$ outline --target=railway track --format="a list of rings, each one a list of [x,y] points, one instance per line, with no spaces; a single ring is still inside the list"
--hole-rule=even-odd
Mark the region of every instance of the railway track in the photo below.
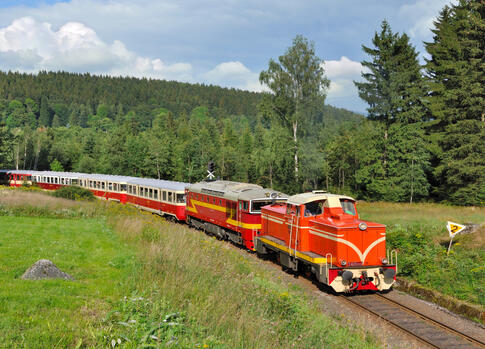
[[[415,309],[409,307],[381,294],[368,294],[364,295],[356,295],[348,296],[344,295],[340,296],[341,299],[369,312],[383,319],[399,329],[406,332],[420,341],[431,347],[447,349],[466,348],[485,348],[485,343],[479,339],[467,334],[458,331],[436,319],[427,316]]]
[[[480,348],[485,349],[484,335],[480,338],[476,338],[472,335],[461,332],[438,320],[424,314],[419,311],[388,297],[382,294],[375,293],[372,294],[338,295],[338,299],[364,310],[365,311],[384,320],[395,328],[408,334],[416,340],[424,344],[429,347],[447,349],[473,349]],[[281,266],[270,259],[260,259],[251,254],[244,254],[278,270]],[[316,285],[307,277],[303,277],[298,279],[300,284],[304,284],[308,287],[312,288]],[[237,251],[245,253],[241,248],[227,241],[227,245]]]

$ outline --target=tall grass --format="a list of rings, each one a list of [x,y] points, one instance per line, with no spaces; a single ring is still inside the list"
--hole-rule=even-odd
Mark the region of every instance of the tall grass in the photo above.
[[[416,281],[421,284],[462,300],[485,306],[485,225],[472,234],[459,235],[455,238],[450,255],[446,254],[449,241],[449,236],[446,226],[447,222],[485,224],[485,208],[471,207],[458,207],[433,204],[411,204],[371,203],[360,203],[359,212],[362,219],[383,223],[387,225],[388,234],[387,239],[388,247],[397,249],[399,253],[399,272],[401,276]]]
[[[0,226],[11,226],[10,233],[0,238],[0,247],[9,249],[9,258],[0,257],[0,265],[10,271],[0,278],[4,287],[0,293],[0,309],[5,316],[0,321],[0,330],[8,334],[0,346],[13,347],[108,347],[237,348],[319,348],[331,346],[337,348],[374,348],[380,346],[380,341],[345,318],[329,317],[321,312],[322,305],[297,286],[287,284],[246,253],[182,225],[168,223],[157,217],[128,206],[101,202],[89,203],[58,199],[41,194],[15,191],[15,195],[0,193]],[[50,258],[65,271],[72,274],[77,280],[71,283],[51,280],[34,283],[17,279],[25,269],[38,258]],[[49,218],[40,217],[44,212]]]

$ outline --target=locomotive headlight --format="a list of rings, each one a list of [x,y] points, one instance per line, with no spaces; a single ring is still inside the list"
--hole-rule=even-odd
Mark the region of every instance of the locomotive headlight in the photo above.
[[[382,258],[381,262],[382,260],[382,264],[388,264],[388,259],[386,258]]]
[[[367,224],[363,222],[362,221],[359,225],[359,229],[363,231],[365,231],[367,228]]]
[[[342,266],[346,266],[347,265],[347,261],[343,259],[341,261],[340,259],[340,263]]]

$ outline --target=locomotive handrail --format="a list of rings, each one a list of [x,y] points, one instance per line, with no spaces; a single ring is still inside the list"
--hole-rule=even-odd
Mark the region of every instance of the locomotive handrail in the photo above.
[[[325,256],[326,275],[326,281],[328,284],[329,276],[329,270],[332,264],[333,257],[331,253],[327,253]],[[329,259],[330,259],[330,264],[328,263]],[[330,258],[329,257],[330,255]]]
[[[292,238],[293,222],[293,217],[294,217],[292,214],[290,221],[290,236],[288,246],[289,254],[291,257],[291,242]]]
[[[397,250],[393,249],[392,251],[391,249],[391,264],[394,264],[396,269],[396,273],[397,275],[398,269],[397,262],[398,264]],[[394,259],[393,257],[394,255]]]

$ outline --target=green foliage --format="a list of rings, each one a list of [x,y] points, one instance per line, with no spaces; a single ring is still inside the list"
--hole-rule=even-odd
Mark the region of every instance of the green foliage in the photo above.
[[[436,120],[432,127],[433,131],[440,134],[438,143],[442,151],[436,155],[438,164],[435,169],[435,174],[441,196],[454,203],[464,205],[483,205],[485,201],[485,175],[485,101],[485,75],[483,67],[485,56],[485,45],[483,39],[485,35],[485,3],[478,1],[462,1],[443,8],[435,24],[433,42],[425,44],[430,57],[426,65],[430,88],[429,107],[433,116]]]
[[[46,127],[51,125],[51,116],[48,99],[43,95],[41,99],[40,108],[39,121],[39,125],[42,126]]]
[[[80,200],[91,201],[95,198],[93,194],[90,190],[76,186],[63,186],[52,193],[52,195],[56,197],[69,199],[72,200]]]
[[[55,159],[51,162],[50,167],[50,169],[51,171],[62,172],[64,171],[64,169],[61,163],[56,159]]]
[[[299,34],[293,41],[293,45],[287,49],[284,55],[280,56],[277,62],[272,59],[270,60],[268,70],[260,72],[260,82],[268,86],[272,93],[266,93],[260,106],[260,110],[265,117],[275,122],[279,122],[293,134],[294,179],[298,182],[299,172],[299,162],[298,158],[300,150],[299,138],[304,131],[314,125],[318,108],[323,106],[327,89],[330,83],[324,74],[323,61],[315,55],[314,44]],[[295,183],[297,189],[300,183]]]
[[[365,61],[361,64],[369,70],[361,74],[366,82],[355,82],[361,98],[369,104],[369,118],[383,124],[383,130],[373,135],[376,139],[367,141],[371,146],[362,149],[364,160],[356,172],[356,181],[360,190],[366,198],[377,200],[398,201],[413,200],[427,197],[429,186],[427,175],[430,158],[421,121],[426,120],[427,112],[423,101],[426,94],[426,86],[423,79],[417,53],[410,43],[408,35],[393,33],[388,22],[383,20],[380,33],[375,33],[373,40],[374,48],[363,46],[363,50],[371,57],[373,61]]]
[[[398,250],[398,274],[403,277],[417,281],[422,285],[436,290],[459,299],[485,306],[485,254],[483,234],[483,230],[475,233],[455,237],[453,246],[449,255],[447,255],[449,236],[446,227],[446,222],[451,219],[458,222],[470,222],[479,223],[485,221],[485,208],[448,206],[435,204],[414,204],[362,203],[359,206],[359,214],[362,219],[386,224],[387,234],[386,238],[387,248]]]

